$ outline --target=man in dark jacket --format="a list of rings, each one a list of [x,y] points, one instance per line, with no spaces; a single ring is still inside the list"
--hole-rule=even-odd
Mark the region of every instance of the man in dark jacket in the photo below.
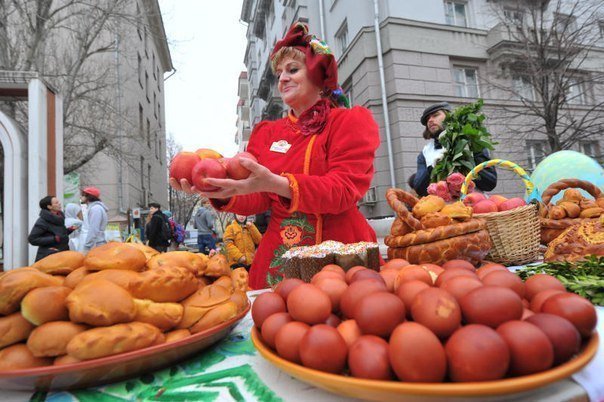
[[[162,213],[160,204],[156,203],[150,203],[149,208],[151,217],[146,226],[146,236],[149,242],[149,246],[160,252],[166,252],[170,242],[170,227],[168,218]]]
[[[420,153],[417,158],[417,169],[411,185],[419,196],[426,196],[432,170],[438,161],[444,156],[445,150],[438,140],[439,136],[444,130],[443,123],[447,115],[452,109],[448,102],[441,102],[430,106],[424,110],[420,119],[420,123],[425,126],[425,130],[422,136],[429,142]],[[497,173],[494,166],[479,171],[478,178],[475,182],[477,188],[482,191],[491,191],[496,187],[497,181]],[[490,159],[487,148],[482,151],[474,154],[474,162],[477,165]]]
[[[28,239],[29,243],[39,247],[36,257],[36,262],[49,255],[62,251],[69,250],[69,235],[76,227],[66,228],[64,215],[61,209],[61,204],[57,198],[49,195],[40,200],[39,204],[41,210],[39,216],[30,233]]]

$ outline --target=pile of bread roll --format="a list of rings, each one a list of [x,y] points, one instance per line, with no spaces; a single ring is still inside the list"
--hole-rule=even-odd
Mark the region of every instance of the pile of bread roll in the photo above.
[[[247,308],[248,273],[242,268],[231,270],[223,254],[217,254],[211,257],[184,251],[161,253],[141,244],[110,243],[89,251],[87,256],[74,251],[56,253],[37,262],[31,266],[8,271],[0,275],[0,371],[79,362],[127,352],[181,339],[223,323]]]

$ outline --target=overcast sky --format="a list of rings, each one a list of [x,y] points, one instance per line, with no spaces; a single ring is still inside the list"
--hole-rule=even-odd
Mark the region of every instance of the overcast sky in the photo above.
[[[237,94],[238,75],[246,69],[243,61],[246,44],[246,26],[239,21],[243,0],[204,1],[194,0],[159,0],[164,24],[176,73],[165,81],[165,106],[166,134],[172,133],[178,143],[182,145],[184,150],[194,151],[198,148],[211,148],[228,157],[236,153],[238,147],[235,143]]]

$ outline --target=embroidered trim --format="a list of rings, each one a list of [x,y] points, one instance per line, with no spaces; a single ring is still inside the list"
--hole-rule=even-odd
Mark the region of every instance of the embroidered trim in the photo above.
[[[313,146],[316,139],[316,134],[311,137],[311,138],[307,146],[307,148],[305,154],[303,170],[303,173],[308,175],[310,171],[310,164],[312,153]]]
[[[323,219],[321,214],[315,214],[315,215],[317,219],[317,227],[315,237],[315,243],[318,244],[322,243],[322,233]]]
[[[292,213],[298,210],[299,204],[299,196],[300,198],[298,182],[293,174],[287,173],[282,173],[281,176],[286,177],[289,182],[289,186],[292,192],[292,195],[290,207],[287,211],[287,213]]]

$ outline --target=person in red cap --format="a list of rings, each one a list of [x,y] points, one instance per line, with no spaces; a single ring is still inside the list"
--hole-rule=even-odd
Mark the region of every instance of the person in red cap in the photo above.
[[[84,254],[93,248],[107,243],[105,235],[105,231],[108,221],[107,213],[108,209],[100,199],[100,191],[98,188],[90,186],[85,188],[81,191],[81,202],[87,204],[87,232],[83,250]]]
[[[247,150],[257,158],[258,163],[243,158],[240,163],[253,173],[245,180],[217,179],[206,179],[209,184],[220,188],[214,192],[200,192],[205,197],[210,198],[215,209],[247,216],[270,210],[271,219],[257,251],[250,270],[250,287],[258,289],[273,285],[284,278],[282,255],[292,247],[317,244],[329,239],[349,244],[361,241],[376,241],[376,234],[358,209],[357,204],[369,188],[374,172],[374,154],[380,143],[378,127],[370,111],[362,107],[344,108],[348,102],[337,82],[337,65],[329,47],[309,32],[305,24],[298,22],[291,27],[283,39],[276,43],[271,55],[271,67],[278,80],[278,89],[284,102],[291,108],[287,117],[274,121],[263,121],[256,125],[251,135]],[[185,180],[178,182],[172,177],[170,183],[174,189],[190,192],[198,191]]]

